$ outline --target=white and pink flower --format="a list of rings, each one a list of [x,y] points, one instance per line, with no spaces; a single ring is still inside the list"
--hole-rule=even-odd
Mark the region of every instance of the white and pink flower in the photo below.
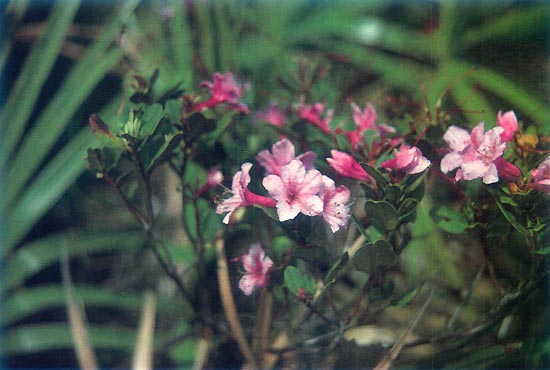
[[[320,192],[320,196],[323,201],[323,205],[322,216],[325,221],[330,227],[333,233],[346,226],[350,216],[350,210],[349,206],[350,192],[348,188],[342,185],[336,188],[333,180],[326,176],[322,176],[322,186]]]
[[[281,171],[282,167],[290,163],[291,160],[297,159],[301,161],[306,169],[307,170],[313,169],[313,163],[316,158],[316,154],[310,151],[307,152],[295,157],[295,146],[286,138],[279,141],[273,145],[271,153],[267,150],[261,151],[256,157],[257,162],[264,167],[269,175],[270,174],[281,175]]]
[[[198,190],[198,195],[202,194],[211,189],[221,184],[223,180],[223,175],[221,171],[219,170],[219,166],[216,166],[209,170],[207,174],[207,180],[205,184]]]
[[[484,124],[483,122],[474,127],[470,135],[465,129],[452,126],[446,131],[443,138],[451,150],[451,152],[445,155],[442,159],[440,167],[442,172],[446,173],[457,169],[455,176],[455,180],[472,180],[480,177],[485,184],[496,183],[499,179],[499,166],[501,170],[502,177],[509,178],[515,174],[520,175],[519,169],[502,158],[503,153],[506,148],[506,143],[502,139],[502,135],[505,130],[502,126],[498,126],[484,133]]]
[[[428,159],[425,158],[419,148],[415,147],[410,147],[406,145],[402,145],[396,153],[394,158],[383,162],[381,166],[387,169],[394,170],[398,170],[403,171],[408,174],[414,174],[419,173],[423,171],[428,168],[431,163]]]
[[[323,210],[323,200],[318,196],[322,183],[322,176],[320,172],[316,170],[307,170],[300,160],[294,159],[288,164],[282,167],[280,176],[273,174],[267,176],[262,180],[263,185],[271,196],[276,200],[277,213],[280,221],[286,221],[294,218],[300,213],[309,216],[319,215]]]
[[[251,179],[249,174],[252,164],[247,162],[241,165],[241,171],[238,171],[234,176],[232,182],[232,189],[231,187],[232,196],[218,204],[216,210],[217,214],[227,213],[223,219],[223,223],[228,224],[230,220],[230,218],[237,209],[249,206],[258,205],[268,207],[275,207],[276,203],[275,200],[267,197],[252,193],[248,188]]]
[[[544,161],[540,163],[536,169],[532,171],[531,176],[532,186],[537,189],[546,193],[550,193],[550,157],[547,157]]]
[[[265,288],[269,282],[269,277],[273,261],[267,256],[259,243],[256,243],[252,245],[247,253],[233,260],[236,261],[241,260],[246,273],[242,277],[239,281],[239,287],[244,294],[248,296],[251,295],[256,288]]]

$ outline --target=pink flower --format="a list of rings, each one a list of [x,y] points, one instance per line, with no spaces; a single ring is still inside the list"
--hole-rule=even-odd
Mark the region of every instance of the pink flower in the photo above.
[[[250,248],[248,253],[236,259],[237,260],[241,260],[244,268],[246,272],[239,281],[239,287],[243,292],[244,294],[248,296],[252,294],[256,287],[262,288],[268,286],[270,270],[273,264],[272,260],[267,256],[265,254],[260,244],[254,243]]]
[[[371,181],[371,178],[360,165],[351,155],[335,150],[331,150],[332,158],[325,158],[330,165],[336,172],[342,176],[362,181]]]
[[[223,180],[223,175],[218,166],[216,166],[208,171],[207,176],[207,182],[199,189],[198,193],[199,195],[221,184]]]
[[[294,159],[288,164],[282,167],[280,176],[272,174],[265,177],[262,183],[269,193],[277,202],[276,206],[278,215],[280,221],[284,221],[294,219],[300,212],[308,216],[314,216],[320,214],[323,209],[323,202],[317,194],[321,188],[322,182],[322,176],[320,172],[316,170],[311,170],[307,171],[300,160]]]
[[[321,103],[316,103],[311,106],[301,104],[298,109],[299,117],[315,125],[319,128],[326,133],[330,135],[331,131],[328,123],[332,120],[333,112],[331,109],[326,112],[325,118],[320,118],[324,110],[324,105]]]
[[[532,171],[531,178],[534,187],[539,190],[550,194],[550,157],[547,157],[536,169]]]
[[[255,120],[260,120],[277,127],[283,127],[285,124],[287,119],[284,113],[280,110],[276,104],[270,104],[267,108],[259,112],[255,116]]]
[[[248,188],[248,186],[251,180],[249,174],[252,164],[247,162],[241,165],[241,171],[238,171],[234,176],[232,182],[232,196],[218,204],[216,210],[217,215],[228,212],[224,218],[223,223],[228,224],[231,216],[236,210],[242,207],[257,205],[268,207],[275,207],[276,203],[274,199],[269,198],[252,193]]]
[[[211,96],[207,101],[197,104],[196,111],[201,111],[218,105],[224,103],[229,105],[241,113],[248,113],[249,111],[247,107],[238,101],[238,100],[244,96],[244,90],[249,86],[236,83],[231,72],[228,72],[224,75],[216,72],[213,77],[214,82],[205,81],[200,84],[200,87],[206,87],[210,90]]]
[[[313,169],[313,163],[316,158],[315,153],[309,151],[300,155],[295,158],[295,146],[286,138],[279,141],[272,146],[272,154],[267,150],[261,151],[256,157],[258,163],[264,167],[269,175],[270,174],[281,175],[281,168],[286,165],[292,160],[297,159],[301,161],[307,170]]]
[[[517,177],[521,176],[521,171],[514,165],[503,158],[500,157],[495,159],[494,163],[497,169],[498,175],[508,181],[514,181]]]
[[[363,133],[369,129],[373,129],[377,131],[380,136],[385,136],[389,133],[395,132],[395,128],[385,124],[376,124],[377,114],[372,104],[368,103],[364,109],[362,110],[356,103],[352,102],[350,103],[352,110],[352,117],[357,128],[351,131],[345,132],[345,134],[353,149],[357,149],[363,140]]]
[[[518,125],[516,117],[513,111],[509,111],[502,114],[499,110],[497,117],[497,125],[503,128],[504,130],[501,135],[501,139],[503,142],[507,142],[513,139],[515,133],[518,129]]]
[[[329,225],[333,233],[346,226],[350,215],[349,205],[348,204],[350,196],[350,192],[348,188],[342,185],[335,189],[335,184],[333,180],[326,176],[322,176],[322,180],[323,184],[320,191],[320,196],[323,201],[323,206],[322,217]]]
[[[359,132],[361,133],[368,129],[373,129],[375,125],[375,122],[377,118],[377,114],[372,104],[368,103],[366,107],[362,111],[356,103],[351,102],[352,114],[353,119],[357,127]]]
[[[393,170],[400,170],[405,172],[408,174],[414,174],[419,173],[423,171],[429,166],[431,162],[423,156],[422,152],[416,147],[410,147],[406,145],[402,145],[396,153],[394,158],[386,161],[381,164],[382,167]]]
[[[442,158],[441,165],[442,172],[446,173],[458,168],[455,177],[457,181],[461,179],[468,180],[472,180],[478,178],[482,178],[485,184],[495,183],[499,180],[498,171],[495,161],[503,168],[509,169],[509,166],[503,164],[504,159],[499,159],[502,155],[506,147],[506,143],[502,141],[501,136],[504,131],[503,127],[498,126],[484,133],[484,124],[480,122],[472,131],[470,136],[466,130],[453,126],[449,127],[443,137],[452,151]]]

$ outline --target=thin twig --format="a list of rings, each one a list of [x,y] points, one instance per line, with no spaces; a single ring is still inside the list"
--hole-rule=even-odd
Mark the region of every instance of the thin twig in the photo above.
[[[239,318],[232,293],[227,262],[223,240],[219,235],[216,242],[218,273],[218,278],[219,292],[225,315],[233,335],[238,345],[240,350],[249,366],[253,368],[257,368],[257,364],[246,338],[241,324]]]
[[[418,323],[425,312],[435,292],[435,288],[432,288],[428,297],[423,305],[418,312],[416,316],[399,338],[393,346],[387,355],[384,356],[375,367],[374,370],[388,370],[403,348],[405,344],[406,340],[409,335],[414,329]]]

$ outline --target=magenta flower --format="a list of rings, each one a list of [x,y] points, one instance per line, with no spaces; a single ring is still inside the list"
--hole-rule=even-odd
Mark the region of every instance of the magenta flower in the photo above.
[[[320,214],[323,210],[323,202],[317,194],[321,188],[322,182],[322,176],[320,172],[316,170],[311,170],[307,171],[303,164],[300,160],[294,159],[288,164],[282,167],[280,176],[272,174],[265,177],[262,183],[269,193],[277,202],[276,206],[278,215],[280,221],[284,221],[293,219],[300,213],[309,216],[314,216]]]
[[[199,195],[221,184],[223,180],[223,175],[221,171],[219,170],[219,166],[216,166],[208,171],[207,176],[207,182],[199,189],[198,193]]]
[[[235,260],[241,260],[244,268],[246,272],[239,281],[239,287],[243,292],[247,296],[251,295],[256,288],[257,287],[261,288],[266,287],[269,281],[269,276],[271,268],[273,264],[272,260],[266,255],[259,243],[255,243],[250,247],[249,252],[238,258]]]
[[[316,103],[311,106],[301,104],[298,109],[299,117],[315,125],[328,135],[331,131],[328,123],[332,120],[333,112],[332,110],[328,110],[324,118],[320,118],[324,110],[324,105],[321,103]]]
[[[536,169],[532,171],[531,176],[531,180],[535,188],[539,190],[550,194],[550,157],[547,157]]]
[[[252,193],[248,188],[248,186],[251,180],[249,174],[252,164],[247,162],[241,165],[241,171],[238,171],[234,176],[232,182],[232,196],[218,204],[216,210],[217,215],[228,212],[224,218],[223,223],[228,224],[231,216],[236,210],[242,207],[257,205],[268,207],[275,207],[276,203],[274,199]]]
[[[218,105],[223,103],[227,104],[241,113],[248,113],[249,111],[245,104],[239,103],[239,99],[244,96],[244,92],[248,85],[239,84],[235,81],[231,72],[228,72],[224,75],[216,72],[213,77],[214,82],[205,81],[200,84],[200,87],[206,87],[210,90],[211,96],[209,100],[197,104],[196,111],[201,111]]]
[[[368,129],[373,129],[375,125],[375,122],[377,118],[377,114],[372,104],[368,103],[366,107],[362,111],[356,103],[351,102],[352,114],[353,119],[359,131],[359,132],[363,132]]]
[[[345,134],[353,149],[357,149],[363,140],[363,134],[366,130],[373,129],[377,131],[379,135],[384,137],[389,133],[395,133],[395,128],[385,124],[376,124],[377,114],[374,107],[369,102],[362,110],[356,103],[352,102],[350,103],[352,110],[352,117],[357,128],[351,131],[345,132]],[[341,129],[339,133],[343,132]]]
[[[501,138],[504,128],[499,126],[492,129],[484,133],[484,125],[483,122],[473,128],[471,135],[465,130],[454,126],[449,127],[443,137],[452,151],[442,158],[441,165],[442,172],[446,173],[455,169],[458,169],[455,176],[455,180],[472,180],[478,178],[482,178],[485,184],[495,183],[499,180],[497,164],[506,171],[504,177],[514,172],[511,168],[512,164],[501,158],[506,146],[506,142],[503,142]]]
[[[282,167],[290,163],[291,160],[297,159],[302,162],[306,170],[313,169],[313,163],[316,158],[316,153],[309,151],[296,157],[295,156],[295,147],[288,139],[284,138],[276,143],[272,146],[272,154],[267,150],[261,151],[256,157],[258,163],[264,167],[268,174],[274,174],[280,176]]]
[[[394,158],[386,161],[381,164],[381,166],[387,169],[394,170],[399,170],[403,171],[408,174],[414,174],[419,173],[423,171],[429,166],[431,162],[423,156],[422,152],[416,147],[410,147],[406,145],[402,145],[396,153]]]
[[[497,125],[503,128],[503,131],[501,135],[501,139],[503,142],[507,142],[514,138],[515,133],[518,129],[518,125],[516,117],[513,111],[509,111],[502,114],[499,110],[497,117]]]
[[[276,104],[271,104],[263,110],[258,112],[255,116],[255,120],[260,120],[277,127],[282,127],[285,125],[287,118],[283,111],[280,110]]]
[[[330,165],[336,172],[342,176],[362,181],[372,181],[371,177],[369,176],[361,166],[351,155],[335,150],[331,150],[332,158],[325,158]]]
[[[320,191],[320,196],[323,201],[322,217],[329,225],[333,233],[346,226],[350,215],[349,203],[350,193],[349,189],[343,185],[336,188],[333,180],[326,176],[322,176],[322,180],[323,184]]]

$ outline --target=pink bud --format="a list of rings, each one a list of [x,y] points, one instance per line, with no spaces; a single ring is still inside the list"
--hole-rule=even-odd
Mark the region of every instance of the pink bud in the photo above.
[[[335,171],[342,176],[362,181],[372,181],[371,177],[369,176],[361,166],[351,155],[335,150],[331,150],[332,158],[327,158],[326,160]]]

